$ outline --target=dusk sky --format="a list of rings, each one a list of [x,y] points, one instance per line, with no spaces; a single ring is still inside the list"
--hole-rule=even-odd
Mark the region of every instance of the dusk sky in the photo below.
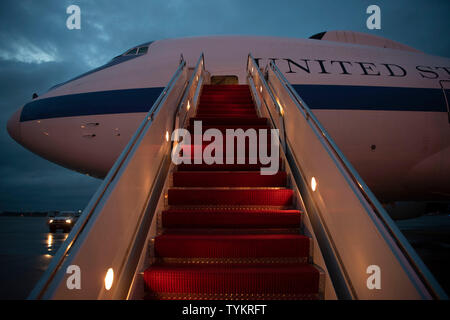
[[[66,169],[41,158],[22,147],[10,138],[6,130],[7,120],[16,110],[30,100],[33,92],[43,93],[53,86],[99,66],[131,47],[151,40],[206,35],[261,35],[304,38],[326,30],[350,30],[371,33],[401,42],[430,54],[450,57],[450,18],[450,0],[440,0],[369,1],[363,0],[296,1],[190,0],[151,0],[129,1],[101,0],[80,1],[72,0],[1,0],[0,5],[0,139],[2,154],[0,161],[0,210],[82,210],[102,181]],[[66,7],[76,3],[81,9],[81,30],[67,30],[66,25]],[[366,26],[366,7],[376,3],[381,9],[381,30],[368,30]]]

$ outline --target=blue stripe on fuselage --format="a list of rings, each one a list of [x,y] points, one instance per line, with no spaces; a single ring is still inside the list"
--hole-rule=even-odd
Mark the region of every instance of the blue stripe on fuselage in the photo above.
[[[390,87],[357,86],[335,85],[293,85],[298,94],[308,105],[312,109],[351,110],[374,110],[397,111],[424,111],[447,112],[442,89]],[[24,106],[21,116],[21,121],[36,120],[50,118],[122,113],[147,112],[163,90],[162,86],[154,88],[126,89],[75,94],[46,98],[30,102]]]
[[[46,98],[30,102],[24,106],[21,114],[20,121],[25,121],[52,118],[107,114],[148,112],[164,88],[162,87],[155,87],[153,88],[126,89],[75,94]]]
[[[443,89],[423,88],[396,87],[357,86],[339,85],[292,85],[299,95],[311,109],[333,109],[356,110],[373,110],[396,111],[426,111],[447,112]]]

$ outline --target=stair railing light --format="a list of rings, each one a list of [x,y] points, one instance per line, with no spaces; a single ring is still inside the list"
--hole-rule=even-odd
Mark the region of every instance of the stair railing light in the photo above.
[[[112,286],[114,278],[114,272],[112,268],[109,268],[107,271],[104,281],[105,287],[106,290],[110,290]]]
[[[317,182],[314,176],[313,178],[312,176],[311,181],[311,188],[313,192],[316,191],[317,187]]]

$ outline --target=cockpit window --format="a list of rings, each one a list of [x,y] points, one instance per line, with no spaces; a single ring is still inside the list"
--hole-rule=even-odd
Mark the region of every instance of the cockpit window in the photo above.
[[[130,50],[124,55],[135,55],[137,52],[137,48],[134,48]]]
[[[140,47],[136,47],[132,49],[131,49],[124,54],[123,55],[123,56],[138,55],[142,55],[147,53],[148,51],[148,46],[144,46]]]
[[[138,54],[146,54],[148,50],[148,47],[140,47],[138,50]]]
[[[115,57],[105,64],[97,68],[87,72],[81,75],[64,82],[56,85],[48,89],[51,90],[66,84],[70,82],[81,78],[110,67],[127,61],[132,59],[137,58],[143,55],[148,54],[149,47],[154,41],[143,43]]]

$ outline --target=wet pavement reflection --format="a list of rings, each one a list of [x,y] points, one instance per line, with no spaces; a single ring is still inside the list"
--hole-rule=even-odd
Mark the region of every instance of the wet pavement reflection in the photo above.
[[[47,218],[37,217],[0,217],[0,299],[25,299],[34,287],[48,266],[52,258],[70,234],[59,231],[55,233],[50,233],[47,224]],[[450,215],[441,215],[439,216],[424,216],[409,220],[397,221],[397,225],[443,287],[445,291],[450,292],[450,275],[448,271],[450,264]]]
[[[47,223],[47,218],[39,217],[0,217],[0,299],[25,299],[44,272],[47,268],[52,258],[62,244],[68,238],[68,233],[64,233],[60,231],[56,233],[49,233]]]

